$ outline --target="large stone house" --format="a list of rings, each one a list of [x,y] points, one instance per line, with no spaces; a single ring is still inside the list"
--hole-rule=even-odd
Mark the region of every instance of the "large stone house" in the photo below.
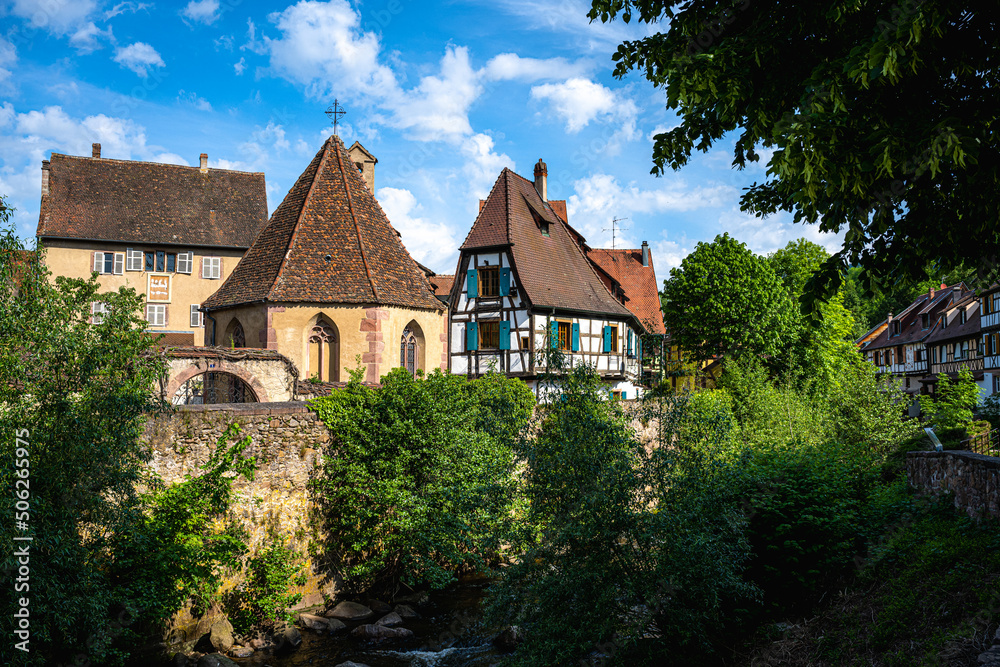
[[[407,251],[372,193],[374,158],[353,160],[337,135],[329,137],[275,211],[249,250],[220,288],[203,302],[210,341],[223,346],[262,348],[279,351],[295,364],[304,377],[320,382],[346,381],[348,371],[360,364],[366,381],[375,382],[392,368],[402,366],[413,372],[447,367],[446,305],[436,298],[427,277]]]
[[[45,261],[53,276],[87,278],[96,270],[103,290],[114,291],[126,285],[147,296],[146,317],[150,331],[164,334],[163,342],[174,345],[203,345],[206,341],[200,304],[220,287],[268,220],[264,174],[209,168],[206,154],[201,154],[199,168],[101,157],[101,144],[94,144],[91,158],[54,153],[42,163],[41,207],[36,240],[45,250]],[[100,321],[105,306],[97,301],[91,305],[92,320]]]
[[[494,368],[510,376],[521,378],[536,391],[546,363],[540,352],[551,344],[563,351],[566,365],[592,364],[608,384],[610,393],[633,399],[639,392],[642,350],[640,335],[663,330],[648,246],[641,250],[599,252],[591,260],[585,238],[568,224],[565,202],[547,200],[547,167],[540,159],[535,168],[535,181],[528,180],[505,168],[494,184],[460,250],[460,257],[450,297],[450,356],[452,372],[475,377]]]

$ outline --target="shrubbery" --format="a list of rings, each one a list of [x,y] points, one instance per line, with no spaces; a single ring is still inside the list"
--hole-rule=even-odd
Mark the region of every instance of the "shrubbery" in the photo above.
[[[494,373],[473,382],[437,370],[423,379],[415,379],[402,369],[395,369],[383,377],[381,389],[366,388],[355,376],[344,390],[310,403],[334,437],[325,457],[323,476],[313,487],[322,508],[329,542],[322,546],[350,589],[357,591],[377,588],[393,592],[400,584],[442,587],[453,581],[457,570],[484,570],[500,551],[502,528],[513,510],[512,479],[515,464],[512,438],[529,420],[534,399],[524,383]]]

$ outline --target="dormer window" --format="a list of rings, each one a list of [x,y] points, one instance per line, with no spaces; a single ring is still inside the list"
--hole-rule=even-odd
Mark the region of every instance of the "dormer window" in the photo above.
[[[966,321],[966,309],[962,308],[963,309],[959,309],[959,324],[964,324]]]
[[[539,228],[543,236],[548,237],[550,236],[549,226],[549,222],[542,220],[539,224]]]
[[[930,316],[926,313],[922,315],[922,328],[925,329],[929,328]]]
[[[947,314],[942,314],[941,319],[941,328],[944,329],[946,328],[948,323],[947,318]]]
[[[892,322],[892,335],[895,336],[900,334],[900,322],[897,320]]]

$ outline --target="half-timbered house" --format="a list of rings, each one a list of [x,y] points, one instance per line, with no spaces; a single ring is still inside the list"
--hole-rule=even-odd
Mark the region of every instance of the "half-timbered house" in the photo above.
[[[566,367],[590,363],[606,381],[612,394],[633,399],[640,392],[639,381],[642,353],[640,335],[662,326],[662,318],[652,311],[648,295],[628,294],[621,275],[616,278],[615,262],[656,288],[648,247],[644,250],[648,266],[644,266],[641,251],[601,256],[608,270],[589,260],[585,238],[566,222],[564,202],[548,202],[545,164],[539,159],[532,182],[505,168],[500,174],[460,250],[460,257],[450,299],[450,356],[452,372],[478,376],[492,369],[523,379],[537,392],[540,375],[546,370],[543,352],[549,345],[562,351]]]
[[[930,374],[921,381],[928,387],[930,393],[934,393],[938,380],[938,375],[942,374],[954,379],[962,369],[970,370],[978,384],[983,382],[983,358],[980,348],[980,302],[973,292],[955,289],[954,301],[942,310],[935,323],[931,334],[926,341],[930,364]]]
[[[980,294],[980,330],[984,375],[981,386],[985,394],[989,395],[1000,392],[1000,285],[994,284]]]

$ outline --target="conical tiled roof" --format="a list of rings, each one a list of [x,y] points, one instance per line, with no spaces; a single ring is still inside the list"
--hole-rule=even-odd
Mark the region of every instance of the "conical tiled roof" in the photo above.
[[[490,247],[509,245],[521,286],[533,307],[557,308],[622,317],[633,317],[632,313],[613,296],[598,276],[582,249],[583,237],[556,214],[552,206],[540,198],[532,182],[504,167],[461,248],[465,251]],[[549,236],[543,235],[540,230],[541,223],[548,223]]]
[[[382,304],[409,307],[441,309],[441,302],[435,297],[426,277],[409,254],[348,155],[340,138],[332,135],[306,168],[226,282],[203,305],[213,309],[260,301],[288,302]]]

